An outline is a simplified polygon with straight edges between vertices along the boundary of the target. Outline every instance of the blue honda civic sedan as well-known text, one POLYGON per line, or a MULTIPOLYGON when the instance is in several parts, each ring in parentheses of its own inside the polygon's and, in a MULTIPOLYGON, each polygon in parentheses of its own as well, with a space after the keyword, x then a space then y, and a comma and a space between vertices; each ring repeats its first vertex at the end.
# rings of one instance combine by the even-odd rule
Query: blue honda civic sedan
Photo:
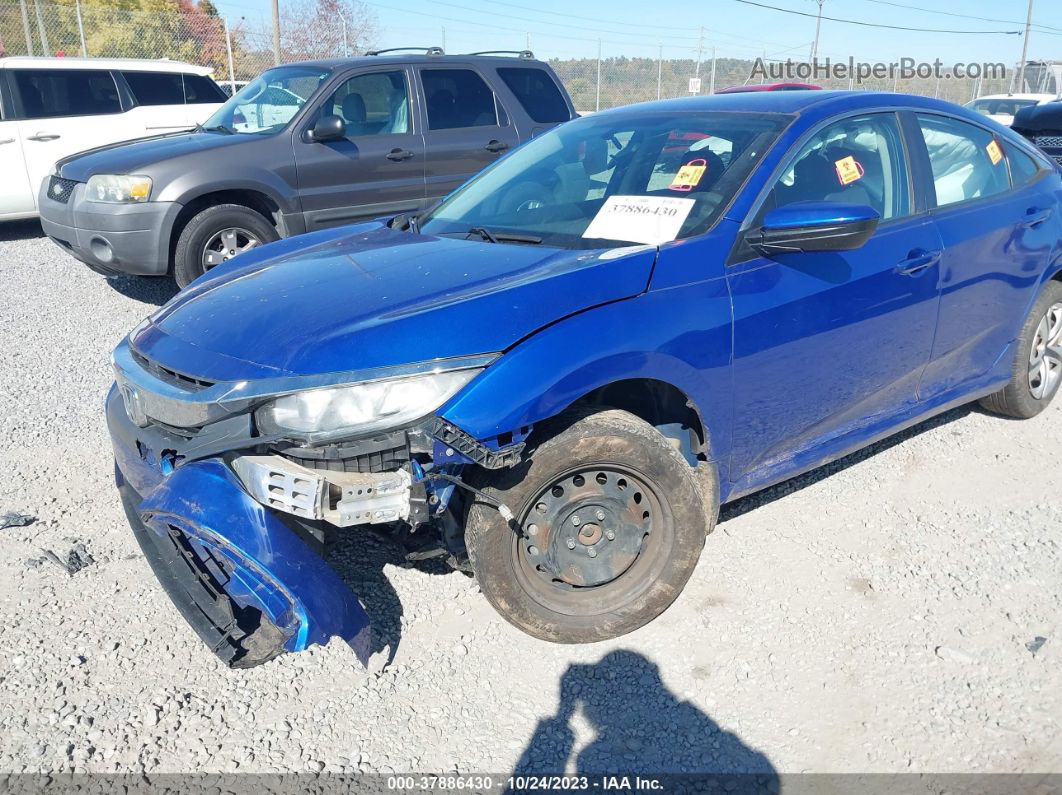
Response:
POLYGON ((211 270, 135 329, 114 351, 116 382, 106 402, 119 487, 130 524, 162 584, 201 638, 231 666, 248 666, 340 635, 363 657, 370 651, 368 618, 352 589, 327 564, 328 543, 369 526, 392 533, 415 560, 436 556, 475 576, 487 600, 511 623, 538 638, 569 644, 613 638, 647 623, 667 609, 691 575, 721 504, 814 468, 951 407, 977 400, 991 412, 1026 419, 1045 409, 1062 381, 1062 182, 1059 170, 1024 139, 981 116, 945 102, 898 95, 822 91, 713 96, 635 105, 578 119, 533 139, 419 216, 400 216, 276 242, 211 270))

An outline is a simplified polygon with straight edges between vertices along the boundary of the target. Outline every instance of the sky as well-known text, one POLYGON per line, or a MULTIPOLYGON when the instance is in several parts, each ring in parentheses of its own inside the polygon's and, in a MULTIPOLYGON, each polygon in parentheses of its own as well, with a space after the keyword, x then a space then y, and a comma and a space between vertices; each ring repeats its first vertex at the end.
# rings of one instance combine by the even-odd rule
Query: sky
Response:
MULTIPOLYGON (((815 19, 762 8, 735 0, 705 0, 681 3, 655 3, 644 0, 415 0, 362 0, 377 16, 380 47, 442 45, 451 53, 490 49, 532 49, 539 58, 596 57, 600 37, 603 56, 656 57, 662 45, 664 58, 696 58, 699 44, 706 59, 714 45, 720 57, 808 58, 815 33, 815 19)), ((823 19, 818 56, 885 63, 905 57, 927 62, 939 57, 946 66, 959 62, 1001 61, 1010 67, 1020 60, 1023 36, 972 31, 1023 31, 1028 6, 1026 0, 965 0, 961 3, 936 3, 925 0, 824 0, 823 15, 875 24, 964 31, 960 33, 920 32, 854 25, 823 19)), ((1029 40, 1029 59, 1062 60, 1062 1, 1034 0, 1034 29, 1029 40)), ((270 0, 214 0, 224 16, 269 21, 270 0)), ((816 0, 755 0, 761 3, 815 15, 816 0)))

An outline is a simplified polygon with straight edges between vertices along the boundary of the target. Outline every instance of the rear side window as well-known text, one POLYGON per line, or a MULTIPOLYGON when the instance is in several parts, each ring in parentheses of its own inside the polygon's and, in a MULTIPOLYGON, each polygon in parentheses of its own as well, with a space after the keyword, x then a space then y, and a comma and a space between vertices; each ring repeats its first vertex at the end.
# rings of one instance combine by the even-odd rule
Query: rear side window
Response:
POLYGON ((428 69, 421 72, 427 109, 429 128, 435 130, 498 125, 498 118, 493 92, 476 72, 465 69, 428 69))
POLYGON ((183 78, 186 104, 199 104, 222 103, 229 98, 213 80, 206 76, 185 74, 183 78))
POLYGON ((122 109, 116 85, 109 72, 100 70, 12 70, 25 115, 29 119, 69 116, 82 116, 120 113, 122 109))
POLYGON ((533 121, 541 123, 548 123, 568 121, 571 117, 567 104, 557 86, 547 73, 541 69, 533 68, 498 68, 498 74, 521 103, 533 121))
POLYGON ((1000 193, 1010 188, 1005 159, 1000 142, 987 130, 953 118, 926 114, 916 114, 928 150, 933 176, 937 206, 944 206, 1000 193))
POLYGON ((175 73, 158 73, 131 71, 122 73, 132 92, 137 104, 144 106, 175 105, 184 105, 184 93, 181 74, 175 73))
POLYGON ((1005 148, 1010 165, 1012 186, 1019 186, 1029 183, 1040 173, 1041 167, 1034 159, 1019 149, 1008 143, 1005 148))

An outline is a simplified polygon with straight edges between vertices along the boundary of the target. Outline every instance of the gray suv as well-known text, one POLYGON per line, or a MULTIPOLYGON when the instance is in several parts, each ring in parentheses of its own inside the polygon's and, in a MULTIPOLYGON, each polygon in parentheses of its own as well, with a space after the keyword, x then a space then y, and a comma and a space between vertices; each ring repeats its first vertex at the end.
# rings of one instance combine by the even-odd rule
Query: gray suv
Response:
POLYGON ((423 55, 382 55, 285 65, 268 70, 226 102, 207 122, 192 131, 99 148, 59 161, 54 174, 42 182, 39 199, 42 226, 52 240, 93 269, 105 274, 173 275, 182 287, 215 265, 253 247, 285 237, 368 218, 414 212, 440 198, 519 143, 576 115, 569 97, 550 68, 526 51, 507 56, 494 53, 446 56, 436 48, 423 55))

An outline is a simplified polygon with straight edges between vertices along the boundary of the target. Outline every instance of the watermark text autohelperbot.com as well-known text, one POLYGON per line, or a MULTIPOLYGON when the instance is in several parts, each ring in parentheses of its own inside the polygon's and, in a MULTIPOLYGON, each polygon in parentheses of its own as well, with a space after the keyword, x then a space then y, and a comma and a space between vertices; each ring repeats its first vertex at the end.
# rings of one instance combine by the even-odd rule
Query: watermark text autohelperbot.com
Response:
POLYGON ((834 60, 828 58, 806 61, 767 61, 757 57, 751 71, 749 80, 790 81, 799 80, 803 81, 833 79, 861 82, 868 80, 901 80, 938 78, 943 79, 1006 79, 1006 67, 1003 63, 975 62, 962 62, 946 65, 939 59, 929 62, 920 62, 912 58, 902 58, 892 62, 871 62, 857 61, 853 56, 845 60, 834 60))

